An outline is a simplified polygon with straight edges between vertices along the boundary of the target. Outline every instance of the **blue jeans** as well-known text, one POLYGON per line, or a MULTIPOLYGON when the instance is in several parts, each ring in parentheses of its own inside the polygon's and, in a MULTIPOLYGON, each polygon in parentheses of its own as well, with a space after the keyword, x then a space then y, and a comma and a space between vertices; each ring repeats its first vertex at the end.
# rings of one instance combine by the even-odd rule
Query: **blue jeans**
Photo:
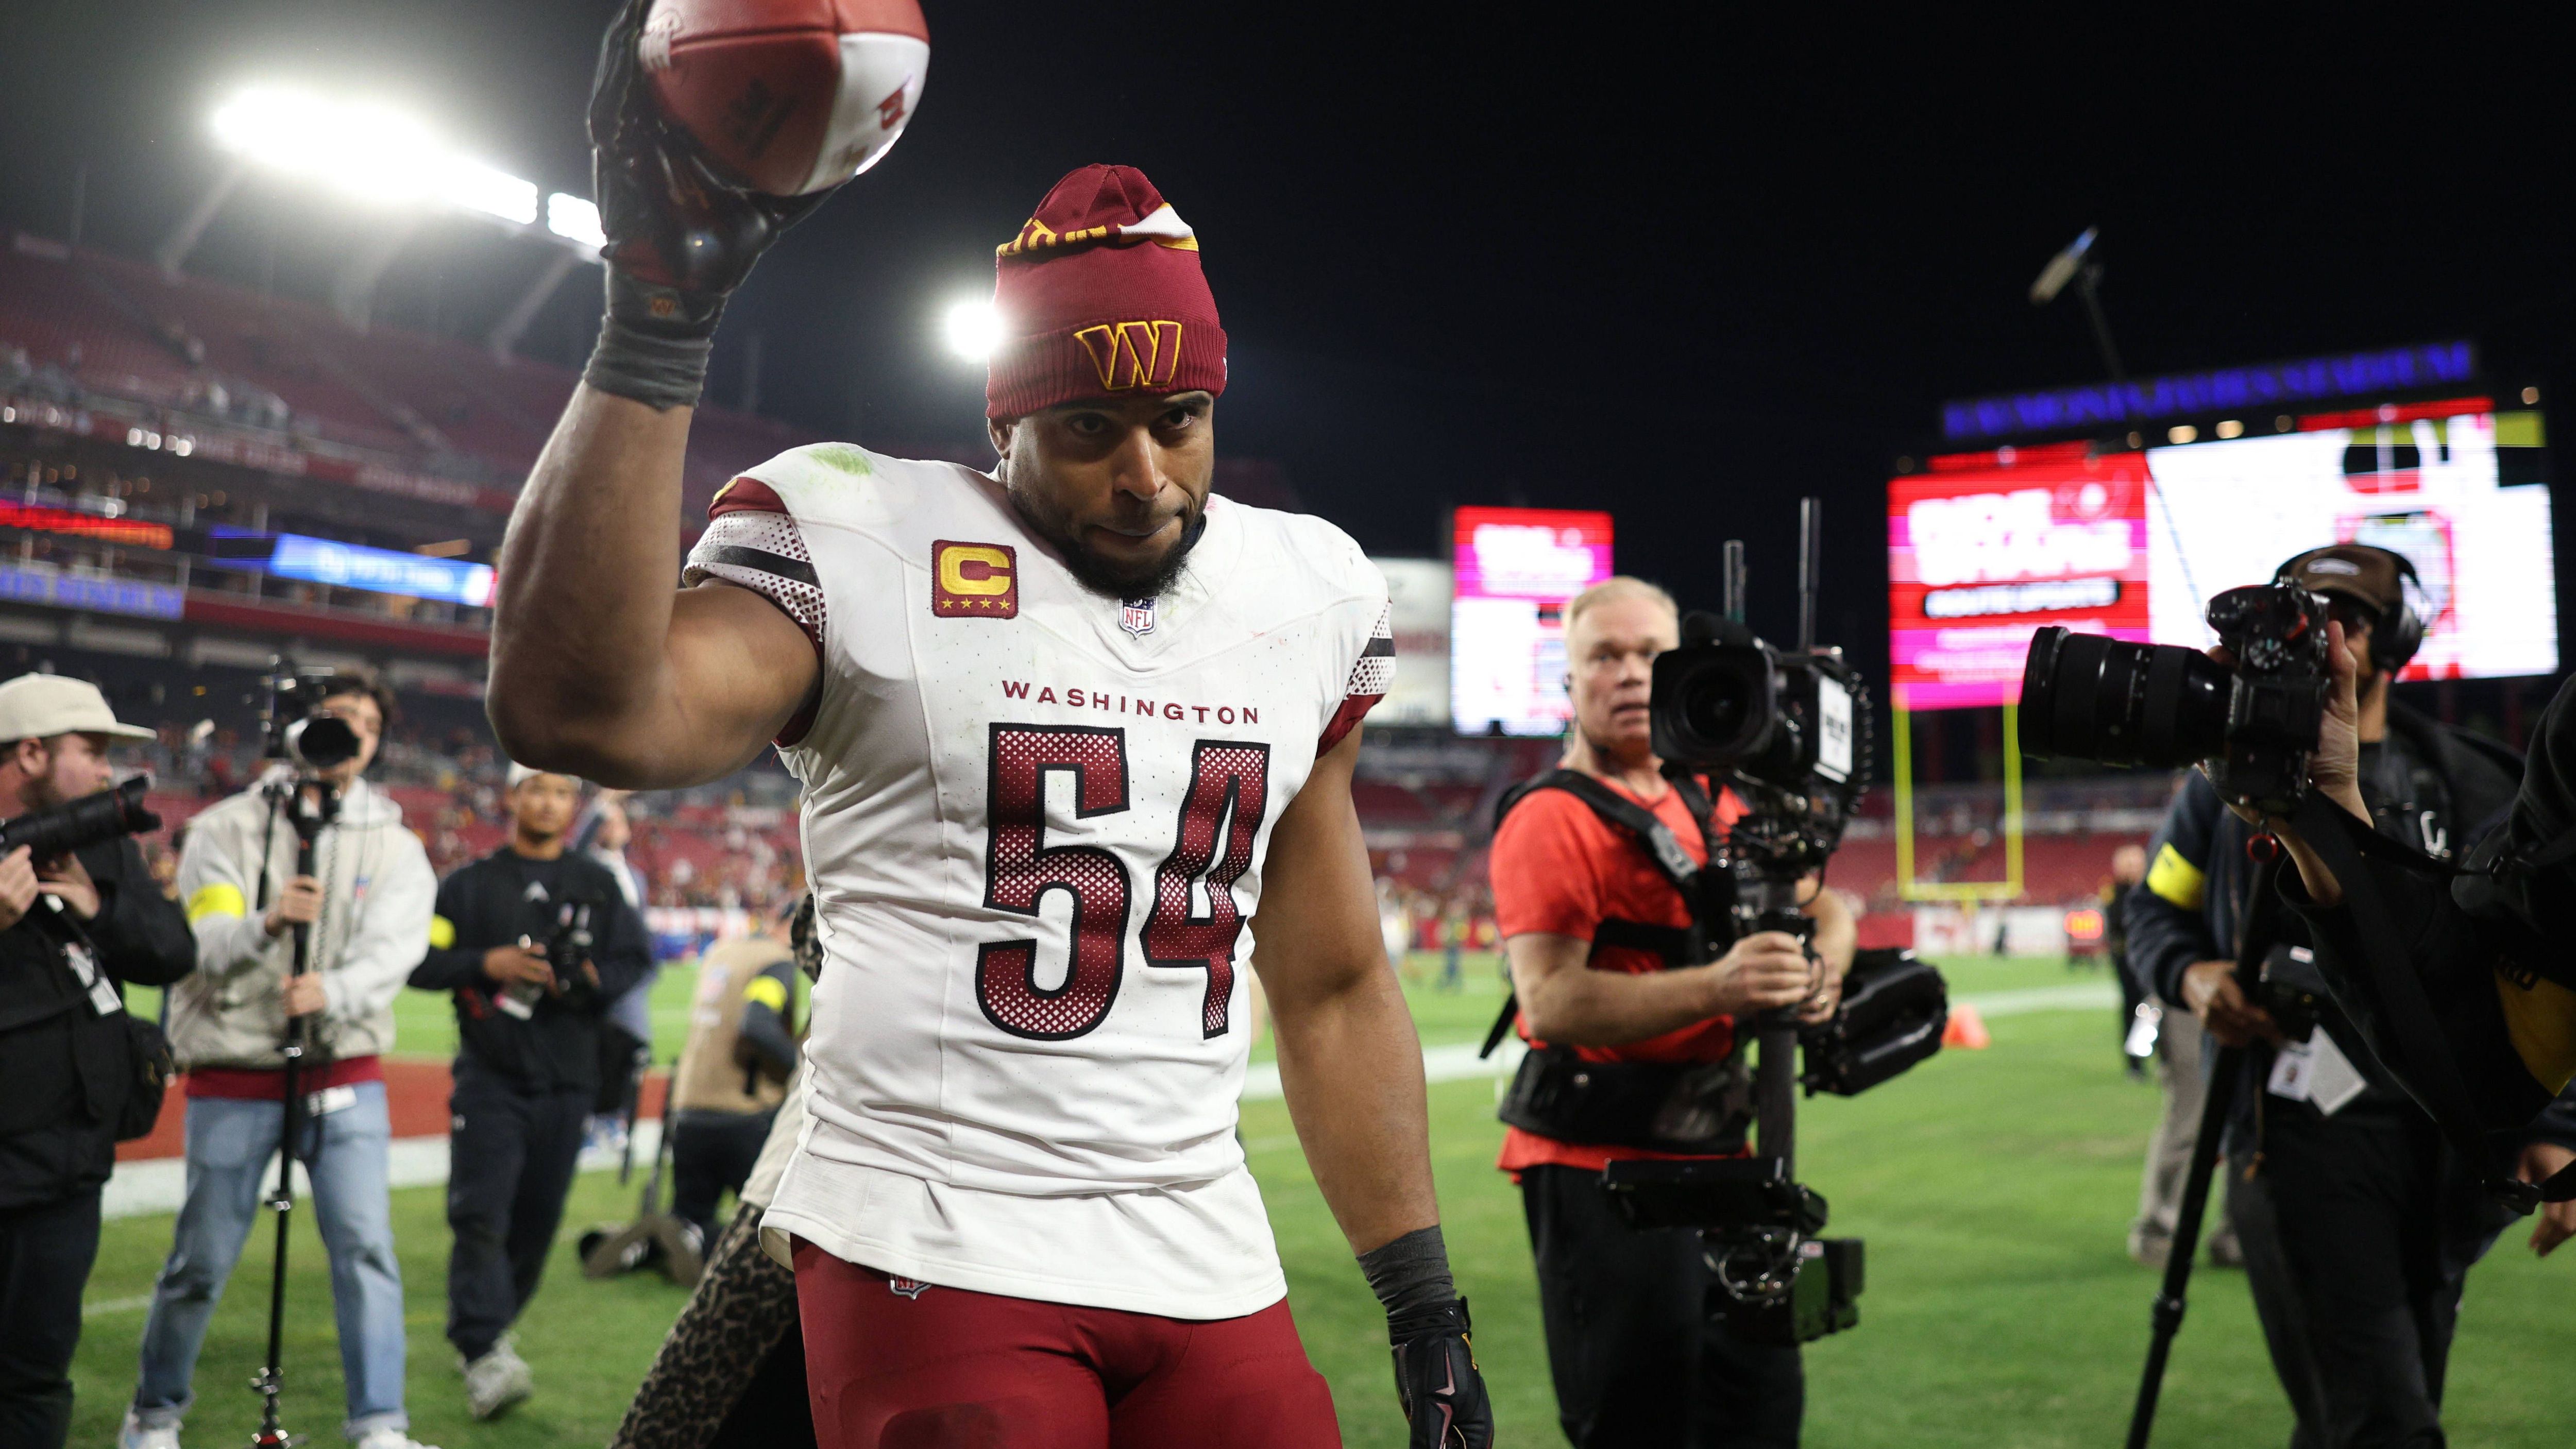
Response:
MULTIPOLYGON (((329 1260, 348 1414, 344 1430, 352 1441, 380 1427, 409 1428, 404 1403, 406 1348, 401 1279, 391 1230, 388 1175, 390 1131, 384 1083, 366 1082, 354 1085, 355 1103, 305 1122, 298 1153, 313 1186, 311 1203, 329 1260)), ((191 1381, 208 1324, 270 1187, 283 1123, 280 1102, 202 1097, 189 1099, 186 1110, 186 1200, 177 1218, 174 1246, 158 1279, 144 1334, 135 1409, 147 1425, 175 1422, 192 1402, 191 1381)))

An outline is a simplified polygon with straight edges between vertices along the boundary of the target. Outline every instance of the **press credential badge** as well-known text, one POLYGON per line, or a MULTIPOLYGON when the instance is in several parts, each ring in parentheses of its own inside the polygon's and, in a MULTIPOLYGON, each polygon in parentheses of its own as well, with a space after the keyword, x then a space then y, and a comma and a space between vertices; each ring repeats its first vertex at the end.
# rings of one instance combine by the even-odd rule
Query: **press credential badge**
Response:
POLYGON ((63 946, 64 959, 84 990, 95 1014, 101 1018, 123 1011, 122 1002, 112 982, 107 979, 100 967, 95 956, 85 944, 71 941, 63 946))
POLYGON ((2289 1101, 2309 1101, 2321 1114, 2330 1116, 2362 1092, 2367 1083, 2325 1030, 2319 1027, 2305 1043, 2285 1043, 2278 1052, 2266 1090, 2289 1101))

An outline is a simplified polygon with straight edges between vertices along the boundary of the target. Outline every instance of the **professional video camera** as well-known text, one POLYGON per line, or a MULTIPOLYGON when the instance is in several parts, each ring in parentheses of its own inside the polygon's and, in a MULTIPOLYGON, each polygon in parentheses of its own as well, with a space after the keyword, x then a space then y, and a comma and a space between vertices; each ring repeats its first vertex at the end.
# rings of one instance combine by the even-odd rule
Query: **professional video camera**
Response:
POLYGON ((2067 757, 2118 766, 2178 768, 2206 761, 2210 780, 2228 801, 2277 815, 2288 815, 2306 793, 2309 761, 2319 741, 2330 678, 2327 599, 2286 582, 2229 589, 2209 601, 2205 619, 2235 660, 2233 670, 2198 651, 2178 646, 2138 644, 2046 626, 2036 632, 2027 657, 2019 713, 2019 746, 2032 758, 2067 757))
POLYGON ((50 860, 117 837, 155 831, 163 824, 159 816, 142 805, 149 781, 139 774, 111 788, 44 810, 23 814, 0 824, 0 856, 25 846, 34 861, 50 860))
POLYGON ((265 758, 288 760, 304 771, 327 770, 357 756, 362 745, 354 728, 325 709, 323 692, 331 676, 328 670, 299 671, 291 659, 281 657, 272 664, 272 674, 262 681, 267 691, 262 714, 265 758))
MULTIPOLYGON (((1650 707, 1654 749, 1671 775, 1705 775, 1732 788, 1745 806, 1711 860, 1735 937, 1766 930, 1810 937, 1814 923, 1797 907, 1799 883, 1827 864, 1867 789, 1871 742, 1867 692, 1839 651, 1815 646, 1815 616, 1820 542, 1818 502, 1802 500, 1799 639, 1795 650, 1775 649, 1743 626, 1743 545, 1725 545, 1724 616, 1694 614, 1683 622, 1683 643, 1655 659, 1650 707)), ((1737 1333, 1755 1341, 1795 1345, 1856 1324, 1864 1257, 1859 1239, 1821 1240, 1828 1204, 1793 1175, 1798 1045, 1807 1046, 1806 1089, 1850 1094, 1884 1080, 1937 1051, 1947 1003, 1938 973, 1904 953, 1872 953, 1846 979, 1846 1003, 1830 1021, 1801 1029, 1793 1009, 1768 1012, 1755 1023, 1759 1057, 1754 1093, 1758 1155, 1745 1159, 1612 1162, 1603 1180, 1632 1227, 1698 1229, 1737 1333)))
POLYGON ((1783 652, 1754 636, 1736 619, 1695 612, 1683 619, 1681 646, 1656 657, 1650 710, 1656 755, 1695 771, 1725 775, 1738 786, 1802 802, 1798 840, 1819 860, 1829 854, 1865 786, 1868 744, 1865 689, 1838 650, 1783 652))

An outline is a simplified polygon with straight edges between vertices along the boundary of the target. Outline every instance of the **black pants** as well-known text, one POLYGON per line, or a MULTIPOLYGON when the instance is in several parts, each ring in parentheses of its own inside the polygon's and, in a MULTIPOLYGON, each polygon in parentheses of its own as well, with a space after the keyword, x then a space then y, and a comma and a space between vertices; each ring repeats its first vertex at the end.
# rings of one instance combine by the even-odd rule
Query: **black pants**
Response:
POLYGON ((527 1093, 468 1059, 458 1059, 452 1098, 451 1166, 446 1214, 454 1236, 449 1268, 449 1340, 470 1360, 486 1354, 534 1294, 561 1219, 592 1101, 589 1089, 527 1093))
POLYGON ((598 1060, 599 1086, 593 1100, 593 1112, 604 1115, 623 1115, 649 1055, 648 1045, 615 1022, 604 1019, 600 1022, 598 1060))
POLYGON ((82 1295, 100 1242, 100 1189, 93 1187, 51 1204, 0 1211, 0 1446, 17 1449, 56 1449, 66 1443, 74 1394, 68 1371, 80 1336, 82 1295))
POLYGON ((676 1113, 673 1122, 673 1214, 698 1227, 702 1245, 713 1246, 716 1214, 720 1198, 726 1191, 738 1194, 747 1181, 765 1143, 775 1112, 737 1113, 696 1110, 676 1113))
POLYGON ((1695 1232, 1631 1230, 1618 1216, 1596 1172, 1546 1165, 1522 1171, 1522 1192, 1534 1252, 1546 1341, 1564 1432, 1577 1449, 1763 1449, 1797 1445, 1803 1411, 1803 1373, 1798 1349, 1743 1343, 1709 1312, 1713 1284, 1695 1232))
POLYGON ((2292 1449, 2437 1449, 2446 1442, 2438 1420, 2445 1368, 2466 1276, 2506 1220, 2451 1163, 2433 1124, 2408 1104, 2359 1103, 2326 1118, 2306 1104, 2265 1097, 2262 1163, 2248 1180, 2249 1153, 2232 1157, 2236 1182, 2228 1200, 2272 1360, 2296 1415, 2292 1449))

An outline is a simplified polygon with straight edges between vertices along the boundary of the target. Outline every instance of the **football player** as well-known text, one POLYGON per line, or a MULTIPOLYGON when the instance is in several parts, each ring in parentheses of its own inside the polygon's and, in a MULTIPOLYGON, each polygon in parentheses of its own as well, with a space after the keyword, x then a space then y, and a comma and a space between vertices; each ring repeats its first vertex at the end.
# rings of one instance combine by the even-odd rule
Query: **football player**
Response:
POLYGON ((1384 582, 1348 537, 1321 520, 1247 507, 1209 493, 1225 341, 1191 229, 1137 170, 1090 165, 1063 178, 997 256, 996 311, 1010 323, 987 376, 993 473, 826 444, 793 450, 729 483, 684 562, 674 526, 689 424, 723 299, 804 205, 731 190, 651 107, 633 75, 635 4, 609 34, 591 114, 610 294, 601 343, 522 496, 501 560, 489 698, 512 758, 636 789, 713 780, 775 743, 804 786, 803 829, 827 961, 812 1007, 810 1124, 764 1224, 792 1246, 819 1441, 1037 1446, 1337 1445, 1333 1404, 1297 1340, 1271 1232, 1233 1131, 1248 1048, 1245 964, 1262 973, 1289 1107, 1320 1188, 1387 1310, 1400 1401, 1418 1446, 1487 1446, 1491 1422, 1436 1223, 1417 1037, 1383 950, 1351 782, 1361 718, 1384 692, 1393 660, 1384 582))

